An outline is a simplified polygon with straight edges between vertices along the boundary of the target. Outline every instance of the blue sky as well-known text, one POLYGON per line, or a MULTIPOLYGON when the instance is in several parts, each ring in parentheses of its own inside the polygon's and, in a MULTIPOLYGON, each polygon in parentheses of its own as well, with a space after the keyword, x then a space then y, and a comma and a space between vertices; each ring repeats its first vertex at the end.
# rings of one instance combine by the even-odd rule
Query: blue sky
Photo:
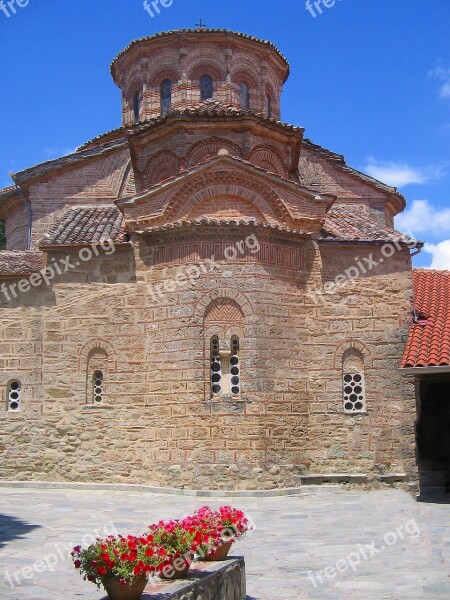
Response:
POLYGON ((0 10, 0 107, 2 122, 0 152, 0 186, 9 185, 8 171, 21 169, 68 152, 92 137, 120 125, 121 111, 120 92, 110 78, 109 65, 114 56, 133 39, 161 31, 195 26, 201 16, 208 26, 240 31, 273 41, 291 62, 291 74, 282 97, 282 120, 307 128, 306 135, 315 142, 344 155, 349 164, 399 188, 408 200, 408 210, 397 220, 398 227, 428 241, 427 250, 417 257, 416 264, 450 269, 450 0, 337 0, 331 8, 314 9, 315 17, 306 9, 304 0, 269 1, 265 0, 176 0, 152 19, 144 10, 142 0, 29 0, 28 5, 6 14, 0 10))

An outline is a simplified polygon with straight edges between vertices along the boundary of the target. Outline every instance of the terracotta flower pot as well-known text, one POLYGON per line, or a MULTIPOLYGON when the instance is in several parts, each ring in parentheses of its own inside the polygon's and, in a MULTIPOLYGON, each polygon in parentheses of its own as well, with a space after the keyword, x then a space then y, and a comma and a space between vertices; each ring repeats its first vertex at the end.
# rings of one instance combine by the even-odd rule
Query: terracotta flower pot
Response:
POLYGON ((210 561, 220 561, 226 559, 230 550, 232 546, 233 542, 229 541, 230 542, 224 542, 213 552, 205 556, 203 560, 210 561))
POLYGON ((105 589, 110 600, 139 600, 141 597, 147 584, 147 576, 144 575, 134 578, 131 584, 120 584, 120 578, 105 578, 102 582, 105 589))
POLYGON ((186 578, 190 567, 191 562, 179 558, 174 561, 171 565, 167 565, 159 575, 161 579, 166 580, 173 580, 182 579, 186 578))

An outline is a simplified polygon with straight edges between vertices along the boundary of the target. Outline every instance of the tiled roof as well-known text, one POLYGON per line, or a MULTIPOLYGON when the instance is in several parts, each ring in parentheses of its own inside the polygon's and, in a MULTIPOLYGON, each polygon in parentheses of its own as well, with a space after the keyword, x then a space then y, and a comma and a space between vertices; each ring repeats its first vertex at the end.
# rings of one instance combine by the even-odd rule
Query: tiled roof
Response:
POLYGON ((70 209, 64 213, 59 222, 55 224, 49 232, 45 234, 39 244, 41 248, 57 246, 74 245, 82 245, 99 243, 103 240, 111 240, 116 244, 128 243, 128 236, 125 228, 122 213, 114 206, 110 207, 83 207, 70 209))
MULTIPOLYGON (((288 233, 306 235, 312 235, 312 232, 301 229, 296 229, 276 224, 259 222, 254 219, 245 218, 245 219, 222 218, 216 219, 208 217, 201 217, 191 220, 181 220, 153 226, 145 230, 145 233, 150 232, 149 233, 174 230, 184 228, 189 228, 199 226, 250 226, 265 229, 273 230, 288 233)), ((139 233, 144 233, 143 231, 139 233)))
MULTIPOLYGON (((320 241, 326 243, 346 243, 356 242, 375 243, 385 243, 397 241, 404 244, 413 245, 414 240, 370 217, 365 210, 359 210, 355 207, 341 206, 333 206, 327 214, 326 220, 320 236, 320 241)), ((417 242, 417 246, 422 246, 423 242, 417 242)))
POLYGON ((11 185, 4 188, 0 189, 0 195, 2 195, 10 193, 16 191, 16 187, 15 185, 11 185))
POLYGON ((76 153, 86 150, 91 149, 109 142, 120 140, 121 141, 125 141, 126 137, 125 128, 121 126, 98 135, 84 143, 76 148, 76 153))
POLYGON ((15 174, 15 178, 19 184, 29 179, 42 176, 56 168, 78 164, 84 161, 88 161, 93 157, 97 157, 108 154, 109 152, 126 144, 126 140, 122 138, 105 143, 99 147, 95 147, 83 150, 78 150, 75 152, 56 159, 44 162, 26 169, 15 174))
POLYGON ((344 156, 336 153, 332 151, 314 143, 307 138, 303 138, 303 145, 321 156, 338 168, 344 172, 357 177, 361 180, 370 185, 397 197, 404 205, 406 204, 404 196, 398 192, 396 188, 388 185, 374 178, 351 167, 346 162, 344 156))
MULTIPOLYGON (((40 247, 67 245, 81 245, 95 243, 103 239, 112 239, 116 244, 127 243, 128 239, 122 214, 115 206, 98 208, 90 207, 70 208, 43 238, 40 243, 40 247)), ((319 240, 323 243, 385 243, 393 241, 398 241, 409 245, 414 241, 372 219, 364 212, 359 213, 345 207, 332 207, 327 216, 319 240)), ((183 227, 192 227, 198 225, 252 225, 265 228, 271 228, 290 233, 298 233, 305 234, 304 230, 275 225, 271 225, 257 222, 253 219, 214 219, 207 217, 201 217, 195 220, 179 221, 154 226, 151 231, 161 231, 183 227)))
POLYGON ((238 37, 265 45, 275 51, 285 63, 288 68, 287 77, 289 73, 290 66, 286 58, 276 46, 272 42, 265 40, 246 34, 225 29, 212 29, 205 28, 201 29, 181 29, 162 32, 143 38, 132 40, 125 49, 121 51, 111 63, 111 71, 113 75, 116 62, 133 47, 143 42, 148 42, 154 40, 179 34, 191 34, 208 35, 220 33, 238 37))
POLYGON ((39 272, 42 268, 42 253, 33 251, 0 251, 0 275, 27 275, 35 272, 39 272))
POLYGON ((164 115, 159 116, 155 118, 142 121, 135 125, 128 128, 127 133, 131 136, 139 133, 144 130, 168 121, 180 116, 203 117, 246 117, 250 116, 255 117, 278 126, 296 131, 304 132, 304 128, 294 126, 277 120, 278 119, 268 117, 262 113, 251 109, 247 110, 242 110, 235 107, 216 100, 207 100, 184 109, 173 110, 164 115))
POLYGON ((406 367, 425 367, 446 366, 450 365, 450 272, 425 269, 413 269, 414 306, 414 323, 411 327, 401 366, 406 367))

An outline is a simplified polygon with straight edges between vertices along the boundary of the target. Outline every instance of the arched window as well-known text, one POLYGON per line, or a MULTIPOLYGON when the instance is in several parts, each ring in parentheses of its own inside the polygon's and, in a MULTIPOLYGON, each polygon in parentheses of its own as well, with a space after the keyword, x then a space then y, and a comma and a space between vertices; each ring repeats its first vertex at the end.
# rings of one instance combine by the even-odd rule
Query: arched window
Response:
POLYGON ((236 336, 232 336, 231 341, 230 373, 231 392, 233 396, 238 396, 240 393, 240 375, 239 352, 239 338, 236 336))
POLYGON ((240 82, 240 108, 244 110, 248 110, 250 107, 250 94, 248 85, 246 83, 242 82, 241 84, 240 82))
POLYGON ((133 99, 133 107, 134 119, 134 123, 138 123, 140 119, 140 92, 138 91, 134 94, 133 99))
POLYGON ((161 94, 161 115, 165 115, 171 110, 172 98, 172 81, 169 79, 167 79, 162 82, 160 96, 161 94))
POLYGON ((272 100, 270 95, 268 93, 267 98, 267 114, 270 119, 272 116, 272 100))
POLYGON ((365 380, 364 371, 364 357, 360 351, 354 348, 350 348, 343 354, 343 396, 344 412, 349 414, 366 412, 365 380))
POLYGON ((219 337, 216 335, 210 339, 211 398, 221 395, 225 395, 240 396, 240 376, 239 353, 239 340, 238 336, 232 336, 228 351, 220 351, 219 337))
POLYGON ((20 410, 21 398, 21 382, 17 380, 13 380, 8 383, 7 390, 7 410, 10 412, 16 412, 20 410))
POLYGON ((245 338, 245 320, 241 307, 231 298, 221 297, 211 301, 206 308, 204 317, 205 365, 205 397, 214 401, 230 401, 239 400, 243 389, 241 374, 240 340, 245 338))
POLYGON ((102 402, 103 398, 103 387, 104 379, 103 372, 99 370, 96 370, 93 375, 92 385, 93 397, 93 403, 98 404, 102 402))
POLYGON ((96 406, 110 402, 110 397, 108 393, 105 393, 105 380, 110 381, 111 369, 111 358, 106 348, 99 346, 93 346, 88 352, 86 358, 86 405, 96 406))
POLYGON ((204 101, 213 98, 213 78, 208 75, 203 75, 200 80, 200 95, 201 101, 204 101))
POLYGON ((211 352, 210 351, 211 368, 211 397, 217 396, 221 393, 222 389, 222 377, 221 358, 219 352, 219 340, 218 336, 213 336, 210 342, 210 346, 211 352))

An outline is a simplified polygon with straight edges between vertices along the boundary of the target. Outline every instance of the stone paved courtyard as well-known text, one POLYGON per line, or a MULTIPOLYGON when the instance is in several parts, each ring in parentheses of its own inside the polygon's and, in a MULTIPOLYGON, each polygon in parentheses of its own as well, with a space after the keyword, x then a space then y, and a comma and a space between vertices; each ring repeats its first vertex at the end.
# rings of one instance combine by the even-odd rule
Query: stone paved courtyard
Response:
POLYGON ((220 503, 231 503, 246 510, 257 525, 255 531, 235 546, 234 554, 244 554, 246 559, 248 600, 287 600, 320 599, 379 600, 450 599, 450 504, 418 503, 406 493, 396 490, 365 492, 344 490, 337 487, 305 488, 299 496, 267 498, 209 498, 155 494, 135 491, 73 490, 0 488, 0 600, 48 600, 99 599, 105 596, 91 584, 83 582, 68 558, 69 548, 100 529, 107 533, 115 526, 119 532, 139 533, 146 524, 162 518, 179 517, 206 503, 216 506, 220 503))

